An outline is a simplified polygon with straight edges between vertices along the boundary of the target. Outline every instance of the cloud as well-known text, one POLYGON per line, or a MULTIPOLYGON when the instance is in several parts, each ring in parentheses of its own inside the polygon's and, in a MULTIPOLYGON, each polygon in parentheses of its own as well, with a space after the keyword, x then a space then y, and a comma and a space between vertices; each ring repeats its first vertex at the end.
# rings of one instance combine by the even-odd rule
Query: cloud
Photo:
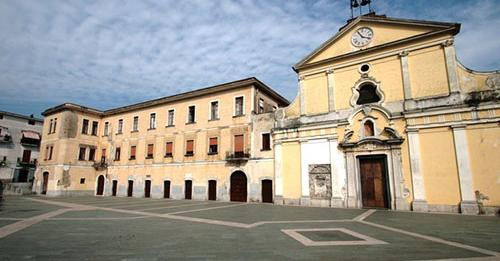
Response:
MULTIPOLYGON (((20 1, 0 1, 0 108, 25 113, 39 113, 45 108, 69 101, 103 109, 115 107, 252 76, 256 76, 291 100, 296 94, 297 80, 291 66, 333 35, 351 14, 345 1, 228 1, 185 0, 181 1, 58 1, 20 1)), ((462 22, 462 32, 457 39, 457 55, 463 63, 474 69, 490 70, 500 68, 499 37, 494 31, 500 26, 499 9, 493 1, 375 1, 374 9, 394 17, 398 17, 462 22)))

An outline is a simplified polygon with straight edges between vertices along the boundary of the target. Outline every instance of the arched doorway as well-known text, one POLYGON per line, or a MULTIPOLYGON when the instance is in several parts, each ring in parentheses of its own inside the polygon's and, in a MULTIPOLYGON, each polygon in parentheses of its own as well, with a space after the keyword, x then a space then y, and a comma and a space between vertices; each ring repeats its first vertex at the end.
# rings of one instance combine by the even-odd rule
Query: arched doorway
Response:
POLYGON ((98 177, 97 186, 97 191, 96 195, 103 195, 104 189, 104 183, 105 179, 103 175, 101 175, 98 177))
POLYGON ((245 174, 241 171, 236 171, 231 175, 230 182, 230 201, 245 202, 247 202, 247 179, 245 174))
POLYGON ((192 181, 190 180, 185 180, 185 199, 190 199, 188 200, 192 199, 192 181))
POLYGON ((116 196, 117 194, 117 187, 118 183, 117 185, 118 181, 117 180, 113 180, 112 183, 112 196, 116 196))
POLYGON ((164 183, 164 198, 170 198, 170 182, 169 180, 165 180, 164 183))
POLYGON ((152 197, 151 196, 151 180, 146 180, 145 183, 145 189, 144 194, 146 198, 152 197))
POLYGON ((127 195, 128 197, 132 197, 133 193, 133 180, 129 180, 128 182, 127 195))
POLYGON ((216 180, 209 180, 208 183, 208 200, 216 200, 216 193, 217 189, 216 188, 217 184, 216 180))
POLYGON ((273 201, 273 193, 272 184, 272 180, 268 179, 264 179, 266 180, 262 180, 262 202, 265 203, 272 203, 273 201))
POLYGON ((49 177, 49 173, 48 172, 44 172, 43 174, 42 189, 41 194, 47 194, 47 190, 49 177))

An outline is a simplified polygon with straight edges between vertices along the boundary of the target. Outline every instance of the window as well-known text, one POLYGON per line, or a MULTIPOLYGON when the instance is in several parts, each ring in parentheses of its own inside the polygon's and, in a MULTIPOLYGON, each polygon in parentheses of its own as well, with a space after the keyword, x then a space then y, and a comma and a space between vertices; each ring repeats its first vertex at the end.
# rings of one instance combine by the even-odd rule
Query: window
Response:
POLYGON ((258 107, 258 113, 264 113, 264 100, 261 98, 259 98, 258 107))
POLYGON ((3 114, 0 114, 0 119, 3 119, 3 114))
POLYGON ((106 160, 106 152, 107 152, 105 148, 103 150, 102 148, 101 155, 101 161, 103 164, 106 160))
POLYGON ((119 147, 118 146, 115 150, 115 156, 114 160, 117 161, 121 160, 120 159, 121 152, 121 148, 119 147))
POLYGON ((23 150, 23 153, 22 162, 29 163, 31 159, 31 150, 23 150))
POLYGON ((53 123, 53 119, 51 119, 50 122, 48 134, 51 134, 52 133, 53 123))
POLYGON ((95 153, 96 149, 94 148, 90 148, 89 153, 89 161, 94 161, 95 159, 95 153))
POLYGON ((28 119, 28 124, 31 125, 35 125, 35 120, 31 119, 29 121, 28 119))
POLYGON ((80 180, 80 184, 85 184, 85 178, 81 178, 80 180))
POLYGON ((262 136, 262 150, 264 151, 271 150, 270 141, 270 133, 263 133, 262 136))
POLYGON ((194 154, 194 140, 187 140, 186 143, 186 152, 185 156, 193 156, 194 154))
POLYGON ((149 159, 153 158, 154 148, 154 144, 148 144, 147 147, 147 154, 146 158, 149 159))
POLYGON ((132 131, 134 132, 138 131, 139 119, 139 117, 138 116, 134 116, 133 121, 132 131))
POLYGON ((212 101, 210 107, 210 120, 215 120, 219 119, 219 110, 218 101, 212 101))
POLYGON ((172 109, 168 111, 167 127, 168 126, 174 126, 174 115, 175 117, 174 113, 175 113, 174 109, 172 109))
POLYGON ((91 135, 96 136, 97 136, 98 130, 98 123, 97 121, 93 121, 92 124, 92 130, 91 135))
POLYGON ((53 146, 48 146, 46 147, 45 156, 45 160, 51 160, 52 156, 53 146))
POLYGON ((209 149, 208 154, 210 155, 217 154, 218 152, 218 139, 217 137, 213 137, 209 139, 209 149))
POLYGON ((155 113, 151 113, 150 116, 150 120, 149 129, 156 129, 156 115, 155 113))
POLYGON ((123 119, 119 119, 118 123, 117 134, 122 134, 123 132, 123 119))
POLYGON ((167 142, 166 144, 165 153, 165 157, 172 157, 173 155, 173 142, 167 142))
POLYGON ((88 134, 89 122, 89 120, 88 119, 84 119, 83 121, 82 128, 82 134, 88 134))
POLYGON ((49 146, 46 146, 45 151, 45 155, 44 160, 48 160, 50 148, 49 146))
POLYGON ((244 100, 242 96, 235 98, 235 116, 240 116, 244 115, 244 100))
POLYGON ((104 129, 104 136, 108 136, 109 128, 109 122, 105 122, 104 129))
POLYGON ((273 111, 276 111, 277 109, 277 107, 275 106, 273 106, 273 111))
POLYGON ((86 149, 85 147, 80 147, 79 152, 79 154, 78 159, 82 161, 86 160, 85 159, 86 149))
POLYGON ((56 132, 57 122, 57 118, 54 118, 54 122, 52 130, 52 133, 55 133, 56 132))
POLYGON ((242 156, 242 155, 244 152, 244 135, 235 135, 234 138, 234 151, 236 155, 242 156))
POLYGON ((370 120, 366 120, 364 124, 364 136, 367 137, 374 136, 374 125, 372 121, 370 120))
POLYGON ((196 118, 195 111, 195 106, 193 105, 194 106, 189 106, 188 109, 188 119, 187 123, 195 123, 195 116, 196 118))
POLYGON ((359 105, 370 103, 378 102, 381 98, 379 96, 376 92, 376 88, 374 85, 370 84, 366 84, 362 86, 361 86, 358 91, 359 93, 359 97, 356 103, 359 105))
POLYGON ((136 146, 131 146, 130 151, 130 160, 135 160, 136 158, 136 146))

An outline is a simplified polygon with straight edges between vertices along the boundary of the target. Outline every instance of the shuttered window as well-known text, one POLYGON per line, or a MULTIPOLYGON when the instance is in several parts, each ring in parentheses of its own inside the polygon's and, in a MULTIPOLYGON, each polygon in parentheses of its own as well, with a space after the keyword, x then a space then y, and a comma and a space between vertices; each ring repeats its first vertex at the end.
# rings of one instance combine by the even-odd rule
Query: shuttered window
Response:
POLYGON ((130 153, 130 159, 132 160, 136 158, 136 146, 131 146, 130 153))
POLYGON ((218 152, 218 139, 217 137, 213 137, 209 139, 209 152, 207 153, 212 154, 217 154, 218 152))
POLYGON ((234 152, 237 153, 243 153, 244 149, 244 135, 235 135, 234 138, 234 152))
POLYGON ((154 146, 153 144, 148 144, 147 149, 147 158, 153 158, 154 146))
POLYGON ((186 143, 186 156, 190 156, 194 155, 194 141, 192 140, 187 140, 186 143))
POLYGON ((78 159, 83 161, 84 159, 85 161, 86 148, 84 147, 80 147, 79 150, 79 155, 78 159))
POLYGON ((165 157, 172 157, 173 155, 173 142, 167 142, 166 144, 166 148, 165 157))
POLYGON ((119 161, 119 159, 120 161, 121 151, 120 147, 117 147, 115 151, 115 161, 119 161))
POLYGON ((106 158, 106 149, 102 149, 101 158, 101 162, 105 162, 106 158))
POLYGON ((89 150, 89 161, 94 161, 95 159, 96 149, 91 147, 89 150))

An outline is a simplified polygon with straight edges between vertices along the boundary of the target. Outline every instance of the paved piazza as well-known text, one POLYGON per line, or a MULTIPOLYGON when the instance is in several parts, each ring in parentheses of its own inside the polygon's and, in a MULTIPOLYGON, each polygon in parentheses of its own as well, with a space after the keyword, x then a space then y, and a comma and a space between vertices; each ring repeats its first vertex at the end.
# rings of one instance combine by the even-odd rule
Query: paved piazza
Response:
POLYGON ((422 260, 437 259, 500 260, 500 218, 496 217, 454 215, 450 214, 428 214, 379 210, 314 208, 262 204, 130 198, 92 197, 51 198, 37 197, 5 197, 0 208, 0 260, 164 260, 168 259, 223 260, 247 259, 256 260, 283 260, 287 259, 344 260, 352 259, 375 260, 422 260))

